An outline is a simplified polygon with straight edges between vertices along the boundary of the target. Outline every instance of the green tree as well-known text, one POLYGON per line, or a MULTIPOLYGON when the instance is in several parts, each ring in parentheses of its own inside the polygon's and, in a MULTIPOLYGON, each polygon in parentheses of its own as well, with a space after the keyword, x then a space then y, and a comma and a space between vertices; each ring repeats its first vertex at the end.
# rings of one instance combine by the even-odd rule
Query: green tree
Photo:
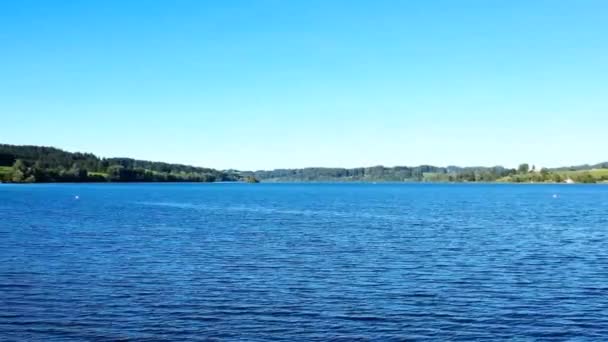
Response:
POLYGON ((522 174, 530 172, 529 171, 529 164, 525 163, 523 163, 519 165, 518 169, 518 173, 522 174))
POLYGON ((585 172, 575 177, 574 180, 581 183, 596 183, 596 181, 594 177, 589 173, 587 172, 585 172))
POLYGON ((19 182, 23 182, 27 176, 26 174, 27 172, 27 167, 24 161, 20 159, 17 159, 13 165, 12 170, 11 177, 11 181, 19 183, 19 182))
POLYGON ((259 180, 256 178, 252 176, 249 176, 245 177, 244 181, 247 183, 259 183, 259 180))
POLYGON ((550 172, 545 168, 541 168, 540 170, 540 174, 543 182, 549 180, 550 176, 550 172))
POLYGON ((77 165, 73 165, 69 172, 75 179, 82 180, 86 180, 88 173, 88 171, 87 170, 82 168, 77 165))
POLYGON ((123 175, 124 171, 123 172, 124 168, 122 165, 111 165, 113 166, 109 166, 107 170, 108 180, 113 181, 120 181, 123 175))
POLYGON ((559 183, 563 182, 563 178, 560 174, 556 173, 553 173, 551 177, 553 182, 559 183))
POLYGON ((23 172, 17 169, 14 169, 11 176, 11 181, 14 182, 19 183, 24 181, 25 176, 23 172))

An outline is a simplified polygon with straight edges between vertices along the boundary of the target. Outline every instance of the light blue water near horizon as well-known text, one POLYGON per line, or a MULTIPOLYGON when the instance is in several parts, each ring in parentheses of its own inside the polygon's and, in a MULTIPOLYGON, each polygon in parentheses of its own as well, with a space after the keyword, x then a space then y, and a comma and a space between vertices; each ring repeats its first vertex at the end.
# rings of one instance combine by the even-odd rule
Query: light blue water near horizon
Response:
POLYGON ((608 185, 422 184, 60 184, 2 185, 0 194, 0 339, 54 341, 142 339, 155 340, 284 340, 375 339, 390 340, 567 339, 598 340, 608 335, 608 185))

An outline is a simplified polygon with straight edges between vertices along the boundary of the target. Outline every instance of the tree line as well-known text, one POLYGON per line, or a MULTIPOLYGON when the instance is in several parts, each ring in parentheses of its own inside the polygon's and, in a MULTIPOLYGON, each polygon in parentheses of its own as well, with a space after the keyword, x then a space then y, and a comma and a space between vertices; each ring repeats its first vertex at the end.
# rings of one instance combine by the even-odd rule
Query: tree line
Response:
POLYGON ((165 182, 198 182, 237 181, 242 178, 235 172, 225 172, 209 168, 204 168, 185 165, 139 160, 127 158, 101 158, 89 153, 71 153, 52 147, 30 146, 23 146, 0 144, 0 181, 21 183, 26 182, 165 182))
POLYGON ((399 182, 513 182, 517 183, 538 182, 563 182, 568 179, 581 183, 591 183, 608 181, 608 163, 539 170, 534 166, 524 163, 517 168, 505 168, 501 166, 487 167, 460 167, 456 166, 440 167, 429 165, 410 167, 404 166, 388 167, 380 166, 353 168, 318 168, 280 169, 268 171, 224 171, 187 165, 122 158, 101 158, 89 153, 71 153, 53 147, 23 146, 0 144, 0 181, 5 182, 160 182, 197 182, 240 181, 251 183, 262 181, 302 182, 349 181, 374 182, 378 181, 399 182))
POLYGON ((355 168, 314 168, 292 169, 280 169, 268 171, 243 172, 242 175, 251 175, 261 180, 284 181, 390 181, 394 182, 413 181, 451 181, 456 182, 495 181, 500 178, 516 173, 516 171, 499 166, 493 167, 458 167, 454 166, 442 167, 427 165, 412 167, 403 166, 389 167, 379 166, 355 168))
MULTIPOLYGON (((501 166, 487 167, 461 167, 455 166, 441 167, 426 165, 411 167, 402 166, 390 167, 378 166, 363 168, 313 168, 291 169, 280 169, 269 171, 242 172, 241 175, 251 176, 264 181, 308 182, 313 181, 350 181, 373 182, 385 181, 394 182, 512 182, 516 183, 543 182, 561 183, 569 179, 575 182, 584 183, 594 183, 600 181, 608 181, 608 173, 598 174, 593 173, 592 166, 576 168, 566 168, 566 171, 578 171, 573 173, 564 172, 563 169, 539 169, 524 162, 517 168, 506 168, 501 166)), ((608 163, 604 163, 597 166, 608 165, 608 163)))

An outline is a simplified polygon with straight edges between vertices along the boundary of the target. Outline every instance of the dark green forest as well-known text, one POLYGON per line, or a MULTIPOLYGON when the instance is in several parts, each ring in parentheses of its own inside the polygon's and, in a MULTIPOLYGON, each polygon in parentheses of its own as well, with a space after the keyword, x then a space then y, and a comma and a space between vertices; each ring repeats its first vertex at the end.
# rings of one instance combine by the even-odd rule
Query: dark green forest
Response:
POLYGON ((411 167, 402 166, 392 167, 379 166, 355 168, 320 168, 280 169, 269 171, 221 171, 213 169, 177 164, 139 160, 128 158, 100 158, 90 153, 68 152, 53 147, 23 146, 0 144, 0 181, 18 183, 71 182, 201 182, 240 181, 248 183, 267 182, 336 182, 349 181, 372 182, 511 182, 515 183, 542 182, 560 183, 566 181, 585 183, 608 182, 608 163, 574 166, 551 169, 536 169, 534 165, 522 164, 516 169, 505 168, 501 166, 489 167, 461 167, 455 166, 441 167, 426 165, 411 167))
POLYGON ((608 163, 553 169, 538 169, 523 162, 517 169, 509 169, 501 166, 489 167, 459 167, 455 166, 441 167, 426 165, 411 167, 402 166, 392 167, 376 166, 372 167, 347 169, 343 168, 314 168, 292 169, 281 169, 270 171, 240 172, 241 176, 250 176, 263 181, 287 182, 292 181, 308 182, 313 181, 321 182, 326 181, 397 182, 510 182, 515 183, 544 182, 559 183, 569 180, 581 183, 592 183, 608 181, 608 170, 603 167, 608 167, 608 163))
POLYGON ((345 168, 314 168, 292 169, 281 169, 269 171, 242 172, 243 175, 251 175, 258 179, 263 180, 300 181, 390 181, 394 182, 411 181, 452 181, 456 182, 463 181, 494 181, 502 177, 508 176, 516 172, 511 170, 499 166, 495 167, 466 167, 464 168, 452 166, 448 167, 439 167, 427 165, 411 167, 402 166, 392 167, 377 166, 347 169, 345 168))
POLYGON ((101 158, 89 153, 71 153, 52 147, 30 146, 23 146, 0 144, 0 181, 20 183, 49 182, 200 182, 237 181, 242 178, 236 173, 224 172, 209 168, 204 168, 178 164, 173 164, 132 159, 128 158, 101 158))

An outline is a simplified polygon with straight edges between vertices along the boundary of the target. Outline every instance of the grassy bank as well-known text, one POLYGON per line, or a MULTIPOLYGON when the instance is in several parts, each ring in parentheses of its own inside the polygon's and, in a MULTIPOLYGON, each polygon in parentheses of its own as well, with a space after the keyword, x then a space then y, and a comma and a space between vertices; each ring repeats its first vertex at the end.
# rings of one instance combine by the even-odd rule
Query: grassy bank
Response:
POLYGON ((12 167, 6 166, 0 166, 0 181, 6 178, 12 171, 12 167))
POLYGON ((532 172, 512 175, 498 179, 499 182, 527 183, 531 182, 540 183, 562 183, 569 179, 577 183, 604 183, 608 182, 608 169, 589 169, 591 170, 562 171, 532 172))
POLYGON ((559 174, 560 174, 564 177, 569 177, 573 179, 588 174, 595 179, 599 181, 604 180, 608 180, 608 169, 594 169, 590 170, 568 171, 555 172, 559 174))

